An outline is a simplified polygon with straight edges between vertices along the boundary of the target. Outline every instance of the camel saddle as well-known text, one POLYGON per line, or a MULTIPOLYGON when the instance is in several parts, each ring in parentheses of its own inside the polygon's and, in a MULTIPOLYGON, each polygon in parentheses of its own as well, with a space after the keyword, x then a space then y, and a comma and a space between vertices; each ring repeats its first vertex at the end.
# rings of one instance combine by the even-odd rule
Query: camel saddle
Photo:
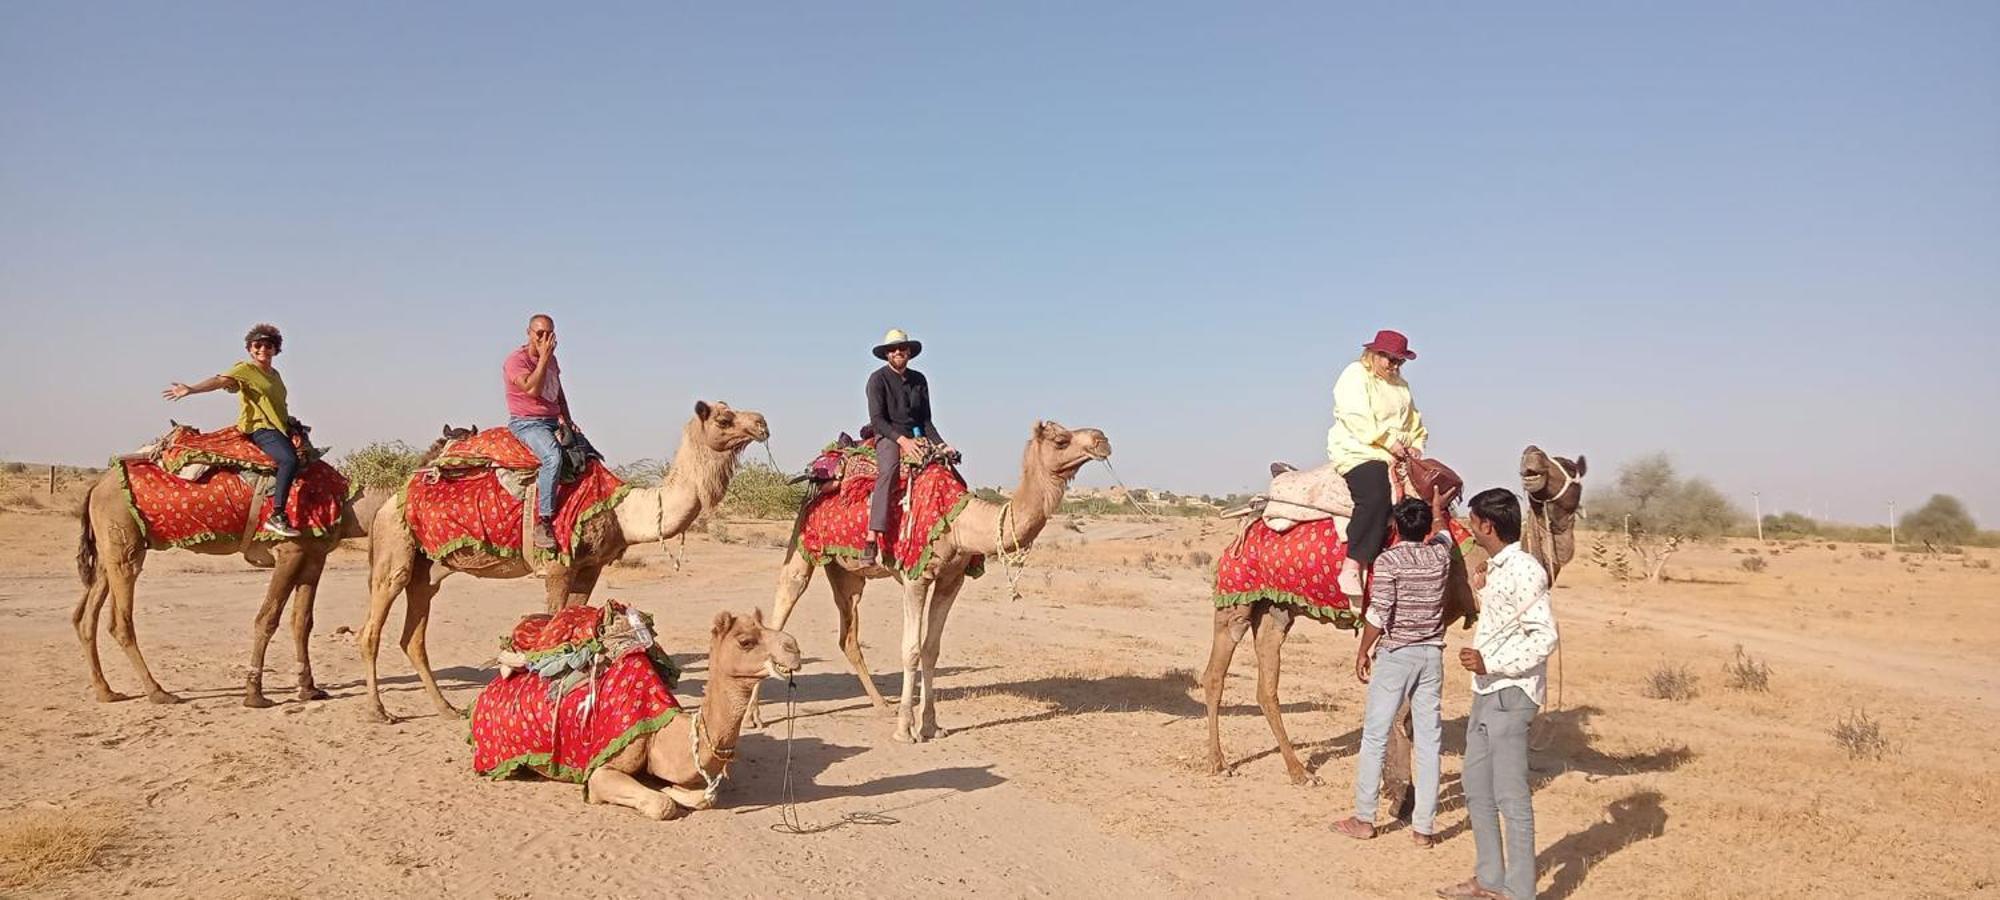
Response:
MULTIPOLYGON (((844 432, 809 463, 802 474, 792 479, 793 483, 812 482, 816 494, 839 492, 850 480, 864 479, 872 484, 880 472, 875 449, 875 437, 872 428, 864 427, 861 431, 861 439, 857 439, 844 432)), ((943 443, 930 438, 916 438, 916 449, 902 451, 900 462, 909 469, 920 469, 934 461, 942 461, 955 466, 962 458, 957 452, 943 453, 943 443)))

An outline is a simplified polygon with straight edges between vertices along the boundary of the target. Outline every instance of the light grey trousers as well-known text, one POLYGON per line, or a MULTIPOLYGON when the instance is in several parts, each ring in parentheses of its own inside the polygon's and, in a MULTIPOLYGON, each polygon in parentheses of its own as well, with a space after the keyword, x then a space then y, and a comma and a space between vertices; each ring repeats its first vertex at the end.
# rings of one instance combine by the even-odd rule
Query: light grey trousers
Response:
POLYGON ((1407 698, 1412 708, 1415 806, 1411 825, 1416 832, 1434 835, 1440 768, 1441 736, 1440 710, 1442 679, 1442 646, 1414 645, 1376 653, 1368 688, 1355 789, 1355 818, 1372 824, 1376 817, 1382 770, 1391 729, 1402 702, 1407 698))
POLYGON ((1468 722, 1462 780, 1470 825, 1475 839, 1477 881, 1486 889, 1504 892, 1515 900, 1529 900, 1535 895, 1536 873, 1533 811, 1528 780, 1528 730, 1538 708, 1521 688, 1509 687, 1492 694, 1474 694, 1468 722))

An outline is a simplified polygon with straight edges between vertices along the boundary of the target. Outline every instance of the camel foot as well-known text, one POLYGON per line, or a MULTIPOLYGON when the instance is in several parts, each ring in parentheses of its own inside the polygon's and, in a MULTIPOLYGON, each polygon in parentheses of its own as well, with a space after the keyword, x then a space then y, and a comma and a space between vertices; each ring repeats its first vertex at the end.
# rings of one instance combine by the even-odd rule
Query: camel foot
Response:
POLYGON ((468 717, 468 713, 448 703, 438 703, 437 708, 439 716, 446 719, 464 719, 468 717))
POLYGON ((156 689, 149 692, 147 697, 148 701, 157 704, 165 705, 178 704, 184 702, 182 698, 163 689, 156 689))
POLYGON ((925 727, 920 733, 920 737, 926 741, 940 739, 947 737, 950 733, 948 729, 943 728, 933 723, 925 727))
POLYGON ((312 685, 303 685, 297 690, 296 697, 301 701, 316 701, 329 699, 330 695, 325 691, 312 685))
POLYGON ((1224 763, 1219 757, 1210 759, 1208 771, 1210 775, 1226 777, 1235 775, 1234 770, 1224 764, 1224 763))
POLYGON ((1310 774, 1302 768, 1295 770, 1289 771, 1289 778, 1292 784, 1299 786, 1318 787, 1324 783, 1318 776, 1310 774))
POLYGON ((900 727, 892 732, 891 737, 892 740, 899 743, 912 744, 919 742, 906 727, 900 727))
POLYGON ((98 685, 93 688, 95 700, 101 703, 109 703, 120 702, 132 699, 131 695, 124 694, 111 689, 108 685, 98 685))
POLYGON ((388 725, 398 724, 399 720, 387 713, 385 708, 378 703, 365 713, 369 721, 379 724, 388 725))
POLYGON ((756 708, 754 706, 745 713, 743 721, 743 729, 747 731, 755 731, 762 730, 765 724, 756 708))
POLYGON ((242 704, 248 708, 269 708, 277 705, 260 692, 246 694, 242 704))

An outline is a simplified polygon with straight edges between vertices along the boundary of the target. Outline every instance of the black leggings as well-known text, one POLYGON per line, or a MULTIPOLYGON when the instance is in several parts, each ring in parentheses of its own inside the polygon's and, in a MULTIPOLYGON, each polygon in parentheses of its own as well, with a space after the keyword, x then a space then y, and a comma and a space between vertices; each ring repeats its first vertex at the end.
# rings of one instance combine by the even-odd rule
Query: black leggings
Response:
POLYGON ((1391 490, 1388 465, 1380 461, 1370 461, 1354 468, 1344 475, 1352 499, 1353 511, 1347 533, 1349 557, 1365 568, 1372 565, 1386 544, 1391 507, 1391 490))
POLYGON ((251 432, 248 436, 255 445, 274 461, 276 470, 275 494, 273 507, 274 515, 283 518, 286 514, 287 503, 299 465, 295 449, 288 435, 275 429, 265 428, 251 432))

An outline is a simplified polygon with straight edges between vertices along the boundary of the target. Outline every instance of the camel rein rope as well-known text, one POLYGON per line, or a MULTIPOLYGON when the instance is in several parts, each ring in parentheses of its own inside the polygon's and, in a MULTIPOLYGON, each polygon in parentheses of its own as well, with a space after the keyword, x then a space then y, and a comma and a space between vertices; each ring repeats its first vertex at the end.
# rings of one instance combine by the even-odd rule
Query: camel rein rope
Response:
POLYGON ((853 812, 845 814, 833 824, 804 823, 798 815, 795 785, 792 774, 792 753, 797 717, 796 682, 794 677, 787 676, 785 757, 779 806, 781 822, 771 824, 771 830, 783 834, 806 835, 835 830, 847 825, 900 825, 900 820, 884 814, 871 812, 853 812))
MULTIPOLYGON (((1558 565, 1554 541, 1555 534, 1549 508, 1566 494, 1572 486, 1581 488, 1582 476, 1570 474, 1560 462, 1550 458, 1556 462, 1555 468, 1565 476, 1564 486, 1546 499, 1539 499, 1530 495, 1531 507, 1540 519, 1549 563, 1551 601, 1554 585, 1554 571, 1558 565)), ((1562 642, 1558 637, 1554 654, 1556 663, 1555 694, 1555 704, 1546 712, 1550 714, 1559 713, 1563 707, 1564 678, 1562 642)), ((1538 746, 1533 738, 1531 725, 1530 749, 1540 752, 1548 750, 1554 741, 1552 729, 1544 729, 1543 739, 1538 746)))

